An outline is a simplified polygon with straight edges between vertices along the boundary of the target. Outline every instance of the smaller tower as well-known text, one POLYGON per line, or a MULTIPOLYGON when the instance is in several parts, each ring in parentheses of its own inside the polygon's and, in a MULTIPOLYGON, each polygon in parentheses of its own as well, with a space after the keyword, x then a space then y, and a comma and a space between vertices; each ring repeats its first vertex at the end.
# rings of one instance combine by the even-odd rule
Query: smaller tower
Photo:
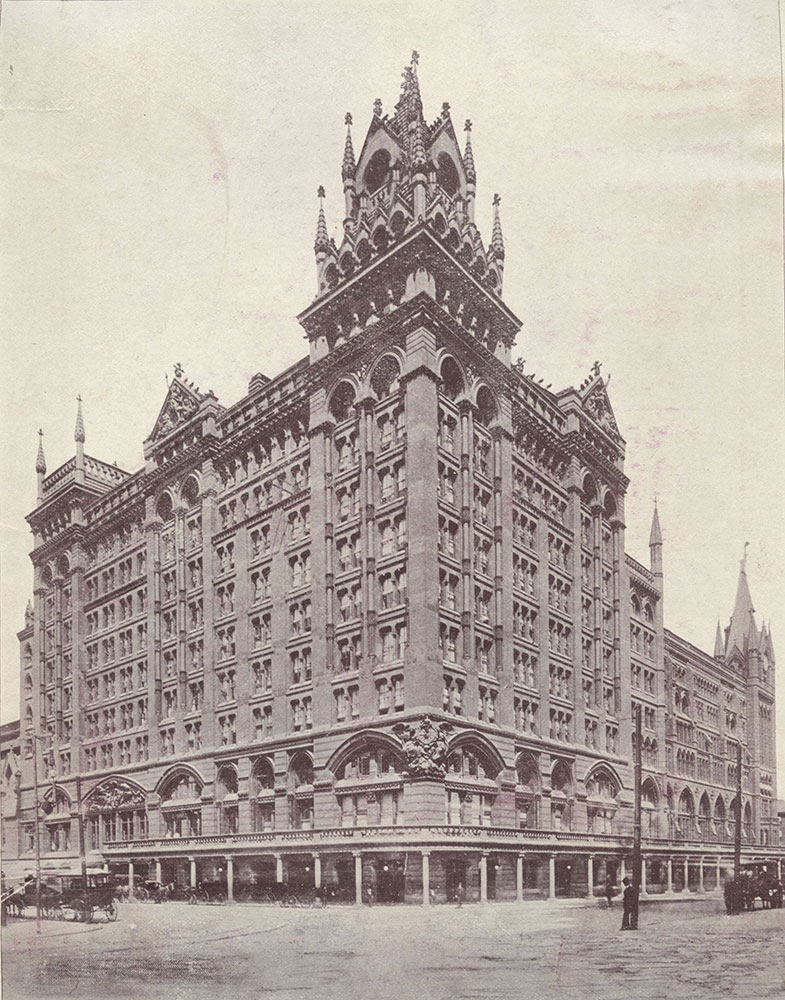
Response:
POLYGON ((464 129, 466 133, 466 142, 463 157, 466 176, 467 212, 469 221, 474 223, 474 206, 476 190, 476 172, 471 141, 472 122, 468 118, 465 123, 464 129))
POLYGON ((46 463, 44 455, 42 439, 43 439, 43 431, 39 428, 39 443, 35 469, 37 474, 37 503, 40 504, 43 500, 43 487, 44 477, 46 473, 46 463))
POLYGON ((501 199, 498 193, 494 195, 493 202, 494 214, 492 235, 489 248, 489 257, 498 277, 498 285, 497 292, 501 295, 503 280, 505 251, 504 242, 500 219, 500 203, 501 199))
POLYGON ((85 432, 82 409, 82 399, 80 394, 77 397, 78 406, 74 434, 74 440, 76 445, 75 460, 75 467, 78 473, 84 474, 84 454, 85 432))
POLYGON ((663 580, 663 544, 658 512, 657 502, 655 501, 654 510, 651 527, 649 540, 650 556, 650 566, 661 591, 663 580))
POLYGON ((719 618, 718 618, 715 638, 714 657, 718 659, 724 659, 725 649, 724 641, 719 618))
POLYGON ((347 129, 342 166, 342 176, 345 199, 345 207, 346 221, 351 221, 356 195, 355 191, 356 165, 351 133, 352 117, 351 112, 346 112, 345 121, 347 129))

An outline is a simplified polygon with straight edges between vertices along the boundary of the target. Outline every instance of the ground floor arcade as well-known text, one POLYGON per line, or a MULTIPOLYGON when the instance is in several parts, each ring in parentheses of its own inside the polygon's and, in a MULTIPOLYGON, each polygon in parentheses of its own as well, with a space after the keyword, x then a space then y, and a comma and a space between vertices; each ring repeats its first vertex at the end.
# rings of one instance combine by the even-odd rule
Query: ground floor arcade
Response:
MULTIPOLYGON (((597 896, 603 896, 609 883, 617 889, 633 864, 627 851, 576 851, 555 853, 545 850, 482 850, 453 847, 424 849, 376 848, 364 850, 275 851, 267 853, 243 851, 143 854, 108 859, 110 869, 133 882, 138 876, 172 886, 175 894, 184 895, 199 884, 223 892, 230 900, 251 901, 273 898, 284 889, 294 892, 314 890, 328 902, 437 904, 458 901, 475 902, 597 896)), ((732 856, 720 854, 652 853, 644 853, 641 890, 644 895, 710 892, 721 888, 733 867, 732 856)), ((785 857, 767 858, 782 877, 785 872, 785 857)))

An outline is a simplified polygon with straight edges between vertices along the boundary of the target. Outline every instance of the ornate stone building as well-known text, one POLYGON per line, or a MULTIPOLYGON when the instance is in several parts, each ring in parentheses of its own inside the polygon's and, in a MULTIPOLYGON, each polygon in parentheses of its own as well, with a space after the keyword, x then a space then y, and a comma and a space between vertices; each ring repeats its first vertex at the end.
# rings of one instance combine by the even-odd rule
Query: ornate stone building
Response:
POLYGON ((80 405, 75 456, 49 475, 39 449, 37 506, 28 519, 34 535, 34 599, 19 637, 21 649, 21 739, 12 818, 6 818, 6 859, 30 869, 34 844, 33 754, 42 777, 41 844, 47 866, 78 856, 77 817, 83 815, 90 861, 177 883, 222 882, 234 897, 253 897, 275 883, 322 885, 337 898, 427 902, 453 898, 461 884, 470 900, 581 893, 620 875, 632 845, 632 708, 642 704, 646 891, 715 886, 732 854, 735 740, 745 746, 743 821, 746 854, 770 857, 775 835, 774 678, 771 636, 755 624, 744 568, 730 626, 710 657, 663 627, 663 544, 655 510, 648 569, 625 553, 625 448, 598 364, 580 387, 551 392, 510 359, 520 323, 502 298, 505 252, 497 196, 491 240, 485 245, 474 223, 476 180, 469 122, 462 150, 447 103, 433 123, 424 120, 414 56, 392 115, 377 100, 361 152, 355 156, 349 115, 342 168, 346 215, 340 247, 330 238, 320 201, 315 245, 317 296, 300 315, 310 354, 275 378, 255 375, 245 397, 228 407, 194 387, 178 368, 144 448, 145 467, 131 474, 87 454, 80 405))

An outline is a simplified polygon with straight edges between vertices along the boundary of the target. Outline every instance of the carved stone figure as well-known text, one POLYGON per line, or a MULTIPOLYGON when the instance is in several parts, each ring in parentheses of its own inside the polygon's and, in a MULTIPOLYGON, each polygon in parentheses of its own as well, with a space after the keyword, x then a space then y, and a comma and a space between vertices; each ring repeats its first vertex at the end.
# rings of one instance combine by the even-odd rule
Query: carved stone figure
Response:
POLYGON ((99 787, 90 797, 90 803, 93 808, 100 810, 114 811, 119 808, 129 806, 137 806, 142 807, 145 803, 144 794, 139 790, 119 780, 111 779, 99 787))
POLYGON ((446 771, 448 736, 452 728, 448 723, 435 724, 427 714, 415 725, 402 723, 396 726, 394 730, 402 742, 406 773, 411 777, 444 778, 446 771))

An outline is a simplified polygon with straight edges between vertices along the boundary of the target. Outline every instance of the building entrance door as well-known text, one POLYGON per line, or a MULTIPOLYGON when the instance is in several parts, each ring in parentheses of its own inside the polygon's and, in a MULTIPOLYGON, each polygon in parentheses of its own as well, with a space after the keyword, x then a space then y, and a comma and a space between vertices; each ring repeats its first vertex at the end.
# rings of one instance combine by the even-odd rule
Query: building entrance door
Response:
POLYGON ((451 858, 446 861, 446 892, 447 900, 452 902, 458 900, 459 888, 462 889, 464 899, 467 898, 467 888, 468 862, 462 858, 451 858))

